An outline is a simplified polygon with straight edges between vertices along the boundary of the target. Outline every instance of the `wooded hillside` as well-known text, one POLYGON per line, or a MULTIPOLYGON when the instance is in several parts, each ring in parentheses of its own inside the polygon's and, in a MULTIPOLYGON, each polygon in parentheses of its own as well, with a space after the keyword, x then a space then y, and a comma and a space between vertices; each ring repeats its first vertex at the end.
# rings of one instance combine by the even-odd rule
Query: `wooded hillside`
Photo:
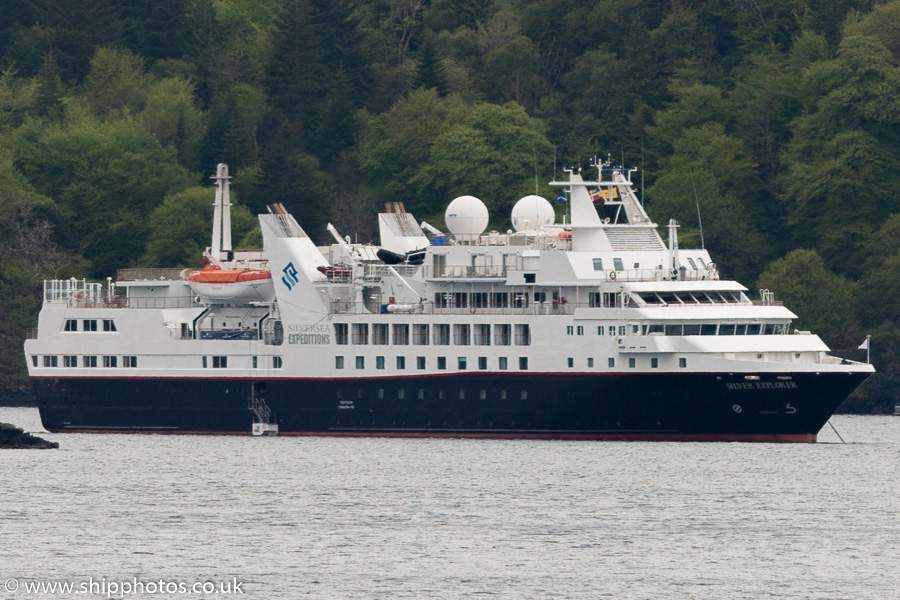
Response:
POLYGON ((241 212, 235 215, 235 238, 245 247, 261 243, 253 215, 281 201, 316 241, 327 242, 327 221, 364 242, 374 238, 375 214, 386 200, 402 201, 418 217, 441 223, 445 204, 456 195, 473 194, 487 202, 495 227, 506 229, 511 204, 536 188, 545 196, 556 166, 582 164, 597 153, 638 168, 649 213, 658 222, 681 221, 681 246, 700 245, 697 206, 702 217, 704 240, 725 275, 753 289, 768 288, 801 317, 794 326, 817 331, 838 354, 864 360, 857 347, 871 332, 873 361, 879 372, 844 408, 887 411, 900 390, 900 304, 891 296, 900 279, 900 1, 848 0, 354 0, 78 0, 5 0, 0 39, 0 388, 28 385, 21 347, 25 329, 35 325, 43 277, 105 277, 126 266, 196 266, 207 241, 212 210, 209 180, 219 162, 229 163, 241 212))

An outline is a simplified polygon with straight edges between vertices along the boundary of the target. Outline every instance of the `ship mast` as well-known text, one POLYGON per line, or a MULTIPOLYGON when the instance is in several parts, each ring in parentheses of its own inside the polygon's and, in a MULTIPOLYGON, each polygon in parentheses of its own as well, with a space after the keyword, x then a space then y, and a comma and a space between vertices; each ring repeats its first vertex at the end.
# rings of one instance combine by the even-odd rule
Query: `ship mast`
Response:
POLYGON ((230 260, 232 255, 231 223, 230 210, 231 206, 230 197, 230 177, 228 173, 228 166, 224 163, 218 163, 216 176, 209 177, 216 181, 217 189, 214 204, 214 211, 212 241, 209 254, 215 261, 230 260))

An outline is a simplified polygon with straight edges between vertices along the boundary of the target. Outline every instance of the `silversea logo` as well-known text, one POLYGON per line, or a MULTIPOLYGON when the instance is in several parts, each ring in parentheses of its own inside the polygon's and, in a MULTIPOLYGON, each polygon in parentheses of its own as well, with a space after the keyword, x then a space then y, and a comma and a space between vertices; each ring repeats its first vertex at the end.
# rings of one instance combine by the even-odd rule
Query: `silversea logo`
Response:
POLYGON ((331 329, 329 325, 289 325, 288 330, 288 344, 299 345, 329 345, 331 342, 331 329))
POLYGON ((290 292, 292 289, 299 281, 297 274, 297 270, 293 263, 289 262, 283 269, 284 276, 282 277, 282 281, 287 287, 290 292))

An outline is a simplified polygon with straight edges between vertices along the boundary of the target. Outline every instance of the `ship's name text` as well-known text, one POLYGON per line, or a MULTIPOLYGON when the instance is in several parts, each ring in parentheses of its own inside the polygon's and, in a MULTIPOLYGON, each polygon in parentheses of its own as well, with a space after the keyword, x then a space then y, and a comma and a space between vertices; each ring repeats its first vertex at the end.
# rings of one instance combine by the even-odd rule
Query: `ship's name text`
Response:
POLYGON ((776 382, 743 382, 725 383, 726 389, 731 390, 766 389, 797 389, 798 387, 797 382, 787 381, 780 381, 776 382))
POLYGON ((329 345, 331 342, 331 330, 329 325, 288 325, 288 344, 297 345, 329 345))

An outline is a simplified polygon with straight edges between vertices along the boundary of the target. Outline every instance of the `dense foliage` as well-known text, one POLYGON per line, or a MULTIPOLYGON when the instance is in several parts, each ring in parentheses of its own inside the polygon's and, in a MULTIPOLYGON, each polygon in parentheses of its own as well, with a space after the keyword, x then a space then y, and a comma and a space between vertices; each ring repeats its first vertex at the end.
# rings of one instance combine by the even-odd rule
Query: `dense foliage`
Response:
MULTIPOLYGON (((4 1, 0 48, 0 388, 25 384, 21 345, 24 329, 35 322, 42 278, 78 275, 102 279, 122 266, 196 266, 208 233, 203 190, 219 161, 230 164, 238 200, 253 214, 282 201, 316 240, 324 242, 327 221, 365 241, 374 234, 374 214, 384 201, 403 201, 417 216, 438 222, 448 199, 466 192, 484 198, 499 229, 516 199, 545 185, 561 164, 577 165, 598 151, 641 170, 642 193, 655 220, 680 219, 683 246, 700 242, 698 206, 705 240, 726 276, 772 290, 801 316, 795 326, 817 330, 837 352, 861 360, 857 345, 871 332, 873 360, 881 372, 854 397, 855 406, 884 410, 897 399, 900 373, 890 367, 900 360, 900 313, 891 293, 900 283, 900 1, 856 0, 493 0, 161 0, 125 4, 117 0, 4 1)), ((242 237, 254 240, 253 221, 246 213, 235 218, 242 237)))

